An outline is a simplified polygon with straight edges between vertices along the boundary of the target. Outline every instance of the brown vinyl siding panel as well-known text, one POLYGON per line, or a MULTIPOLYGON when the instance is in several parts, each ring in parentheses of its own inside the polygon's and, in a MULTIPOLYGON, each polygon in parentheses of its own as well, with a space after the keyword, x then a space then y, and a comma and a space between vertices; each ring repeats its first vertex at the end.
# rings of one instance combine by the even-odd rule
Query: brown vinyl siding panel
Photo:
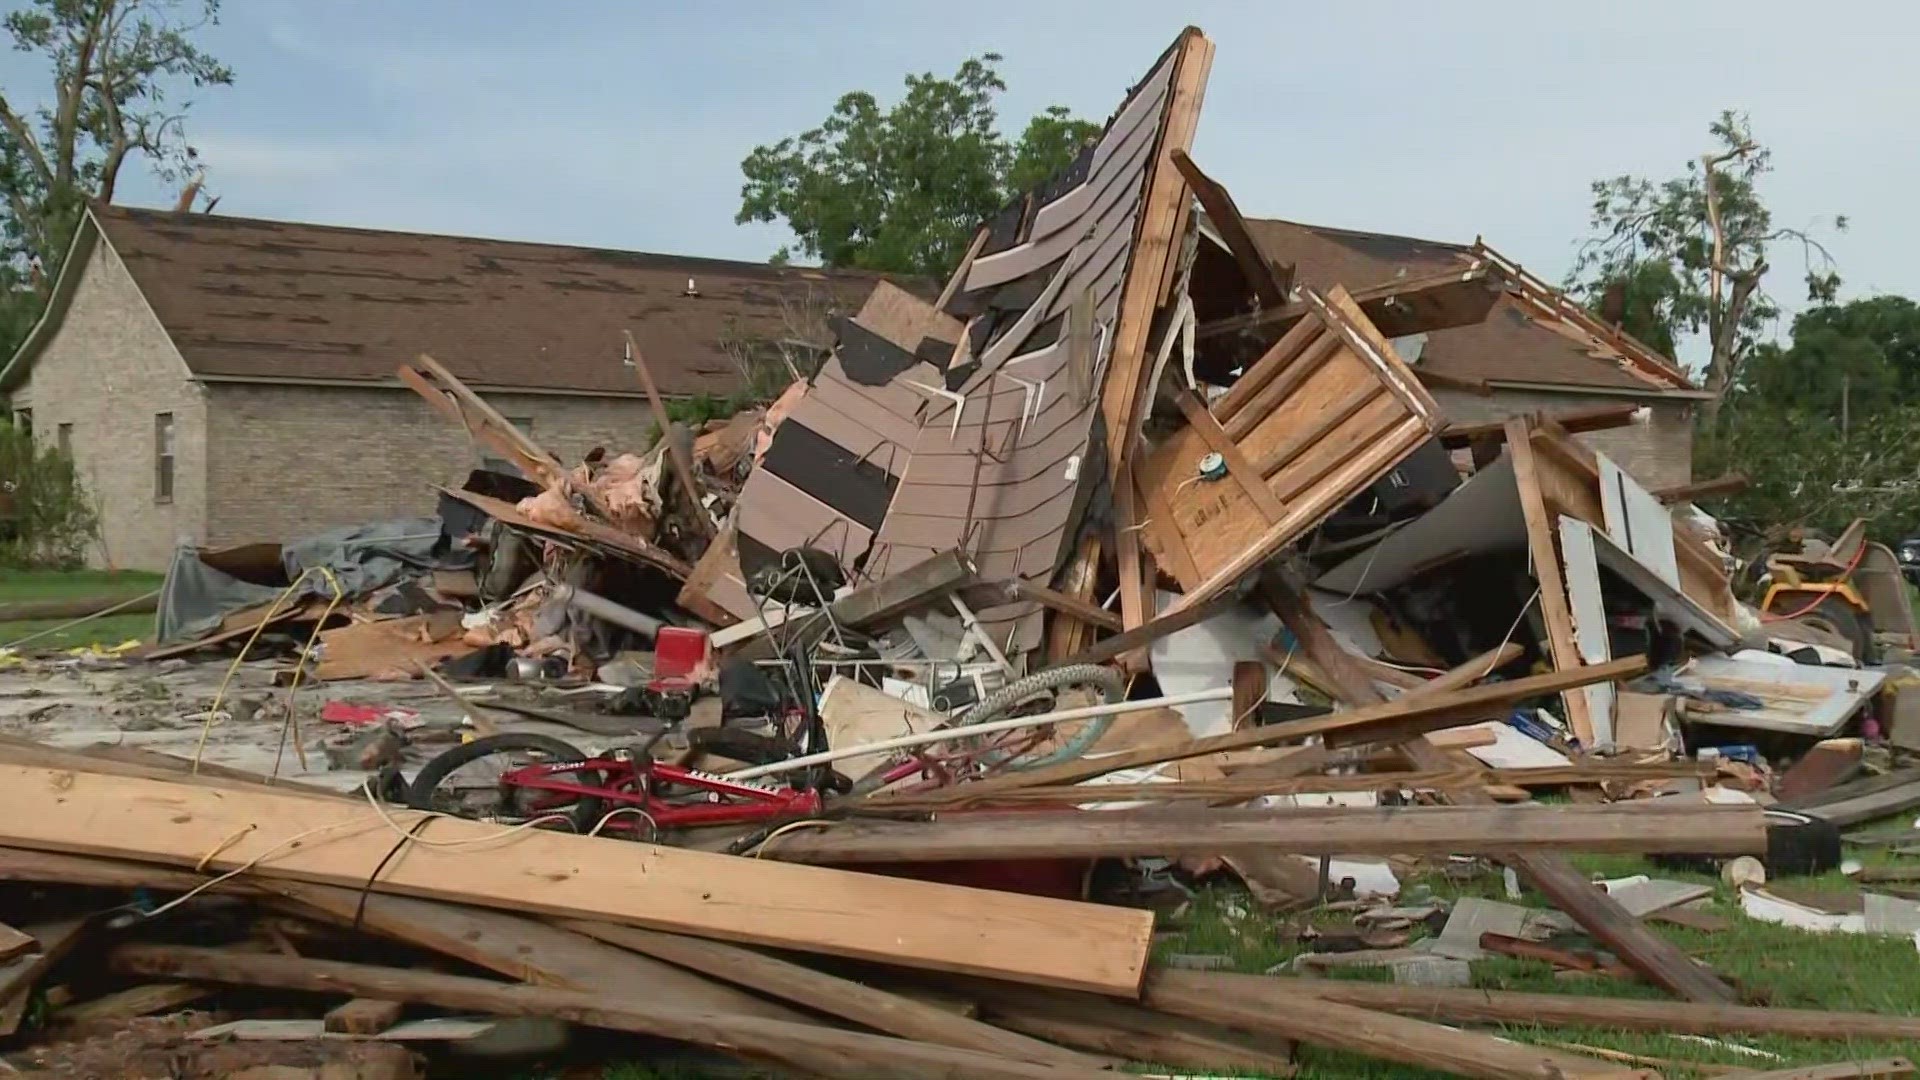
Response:
POLYGON ((992 298, 968 295, 1010 286, 1022 275, 1046 275, 1032 304, 1012 318, 978 355, 978 367, 961 383, 962 405, 940 399, 930 408, 891 511, 877 536, 870 571, 883 578, 948 547, 966 547, 984 580, 1049 577, 1063 558, 1080 485, 1094 470, 1086 455, 1097 406, 1092 378, 1077 386, 1066 368, 1073 351, 1064 340, 1029 347, 1029 336, 1050 321, 1063 320, 1074 303, 1091 289, 1095 324, 1110 338, 1146 181, 1165 114, 1177 52, 1169 50, 1129 97, 1092 151, 1085 179, 1032 213, 1032 233, 1008 247, 985 254, 971 266, 956 308, 991 307, 992 298), (1022 423, 1030 392, 1006 376, 1045 386, 1046 401, 1022 423))

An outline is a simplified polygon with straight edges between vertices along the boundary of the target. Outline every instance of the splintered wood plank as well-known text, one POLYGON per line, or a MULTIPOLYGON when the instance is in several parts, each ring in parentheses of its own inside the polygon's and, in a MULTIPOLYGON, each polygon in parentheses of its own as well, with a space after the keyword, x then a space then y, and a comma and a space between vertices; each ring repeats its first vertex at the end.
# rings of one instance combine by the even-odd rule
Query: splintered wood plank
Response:
POLYGON ((1205 405, 1191 390, 1176 394, 1176 400, 1192 430, 1196 431, 1211 450, 1224 459, 1230 477, 1270 525, 1285 515, 1285 508, 1268 487, 1263 472, 1254 467, 1207 410, 1205 405))
POLYGON ((1302 807, 1189 809, 1164 808, 1069 812, 1045 809, 950 815, 932 822, 859 820, 785 834, 766 844, 764 858, 835 865, 1016 859, 1173 857, 1252 853, 1311 855, 1496 855, 1564 849, 1595 853, 1689 853, 1727 855, 1764 853, 1766 845, 1765 817, 1757 807, 1685 805, 1668 812, 1629 803, 1555 806, 1302 807))
POLYGON ((972 1049, 1022 1061, 1089 1069, 1101 1068, 1104 1062, 1021 1035, 1010 1033, 934 1006, 755 951, 717 942, 601 923, 572 922, 563 925, 578 932, 677 966, 843 1019, 883 1033, 940 1045, 972 1049))
POLYGON ((26 931, 40 946, 38 951, 25 954, 0 965, 0 1037, 11 1036, 18 1030, 23 1019, 29 995, 35 983, 78 946, 86 934, 88 919, 76 918, 31 925, 26 931))
MULTIPOLYGON (((1646 670, 1645 657, 1632 657, 1572 672, 1556 672, 1421 697, 1408 697, 1339 713, 1230 732, 1171 746, 1152 745, 996 777, 916 795, 913 801, 965 801, 1019 788, 1075 783, 1123 769, 1264 746, 1277 746, 1318 737, 1331 746, 1404 741, 1422 733, 1503 716, 1514 702, 1603 679, 1630 679, 1646 670)), ((1311 759, 1305 751, 1297 757, 1310 762, 1309 769, 1323 768, 1327 761, 1311 759)), ((1452 763, 1443 759, 1436 769, 1452 770, 1452 763)), ((884 797, 873 800, 877 805, 890 802, 884 797)))
POLYGON ((1116 482, 1124 475, 1122 467, 1130 460, 1138 425, 1148 342, 1154 315, 1165 292, 1176 243, 1184 229, 1189 201, 1186 183, 1169 159, 1173 149, 1190 149, 1212 58, 1214 44, 1196 29, 1188 28, 1178 41, 1172 90, 1165 108, 1154 164, 1148 174, 1140 219, 1134 236, 1114 330, 1114 342, 1101 394, 1101 411, 1105 419, 1110 475, 1116 482))
POLYGON ((0 844, 225 870, 249 867, 253 876, 330 884, 467 903, 516 911, 612 921, 765 945, 1131 996, 1137 988, 1151 932, 1151 914, 1050 899, 995 895, 990 905, 973 889, 786 865, 637 843, 618 860, 602 859, 604 840, 532 829, 505 836, 495 824, 437 817, 424 832, 437 846, 408 846, 395 857, 395 824, 403 831, 423 819, 416 811, 395 811, 385 818, 363 805, 260 792, 208 790, 189 784, 16 766, 0 766, 0 844), (476 859, 472 846, 446 846, 462 841, 498 844, 488 857, 476 859))
MULTIPOLYGON (((1390 1016, 1302 993, 1279 1008, 1241 996, 1221 994, 1205 976, 1212 973, 1157 970, 1151 976, 1142 999, 1149 1007, 1240 1030, 1273 1034, 1320 1046, 1393 1062, 1489 1080, 1565 1080, 1569 1077, 1658 1078, 1649 1070, 1624 1070, 1559 1052, 1430 1023, 1390 1016)), ((1318 980, 1271 979, 1279 995, 1286 995, 1285 984, 1318 980)))
POLYGON ((1170 158, 1194 192, 1263 307, 1278 307, 1288 302, 1287 288, 1248 230, 1245 221, 1227 190, 1203 172, 1184 149, 1174 148, 1170 158))
MULTIPOLYGON (((1583 664, 1576 639, 1567 590, 1555 541, 1555 521, 1541 487, 1541 471, 1530 434, 1528 421, 1518 418, 1508 421, 1507 442, 1526 526, 1532 571, 1539 584, 1537 600, 1547 628, 1549 652, 1556 670, 1570 670, 1583 664)), ((1595 732, 1586 694, 1570 690, 1561 696, 1570 727, 1582 746, 1594 746, 1595 732)))
POLYGON ((1095 1080, 1112 1076, 1104 1071, 1038 1066, 983 1053, 825 1027, 700 1010, 674 1000, 615 985, 583 991, 510 984, 427 971, 164 945, 127 945, 113 952, 109 963, 116 971, 321 993, 343 993, 502 1016, 538 1016, 699 1045, 824 1076, 865 1075, 944 1080, 965 1076, 994 1080, 1095 1080))
MULTIPOLYGON (((1158 612, 1152 585, 1146 574, 1144 554, 1137 526, 1140 522, 1132 466, 1122 469, 1122 475, 1113 488, 1114 538, 1116 568, 1123 630, 1132 630, 1144 624, 1158 612)), ((1143 670, 1146 665, 1144 653, 1138 650, 1122 657, 1123 666, 1132 671, 1143 670)))

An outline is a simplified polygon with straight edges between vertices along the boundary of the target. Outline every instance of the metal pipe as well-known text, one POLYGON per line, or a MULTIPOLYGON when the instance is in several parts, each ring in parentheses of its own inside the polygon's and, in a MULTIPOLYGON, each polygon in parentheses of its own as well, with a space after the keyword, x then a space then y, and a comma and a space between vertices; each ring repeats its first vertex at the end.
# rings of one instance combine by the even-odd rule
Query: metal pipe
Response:
POLYGON ((786 772, 857 756, 1042 725, 1142 710, 1232 699, 1232 688, 1223 687, 1163 697, 1103 704, 959 727, 937 729, 866 744, 821 752, 726 774, 729 780, 742 780, 786 772))
POLYGON ((665 624, 662 620, 630 608, 593 593, 569 585, 558 585, 555 592, 563 604, 572 609, 633 631, 651 642, 665 624))

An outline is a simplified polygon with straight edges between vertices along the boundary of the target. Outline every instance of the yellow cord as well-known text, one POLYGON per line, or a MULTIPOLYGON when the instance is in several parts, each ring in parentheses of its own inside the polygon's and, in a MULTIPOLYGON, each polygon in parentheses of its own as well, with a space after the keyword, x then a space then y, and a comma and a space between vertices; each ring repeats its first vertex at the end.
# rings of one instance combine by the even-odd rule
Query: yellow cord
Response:
POLYGON ((311 657, 320 632, 343 598, 343 590, 331 569, 323 566, 303 572, 302 577, 316 569, 323 575, 332 593, 331 597, 319 620, 315 623, 311 634, 296 663, 285 702, 286 716, 283 723, 274 766, 269 779, 278 777, 289 730, 292 734, 297 757, 303 772, 309 770, 298 728, 294 696, 298 689, 308 661, 311 657))
POLYGON ((282 604, 299 588, 308 574, 304 572, 278 595, 257 624, 223 677, 203 724, 192 760, 191 775, 197 775, 204 749, 212 726, 233 678, 260 635, 279 612, 282 604))

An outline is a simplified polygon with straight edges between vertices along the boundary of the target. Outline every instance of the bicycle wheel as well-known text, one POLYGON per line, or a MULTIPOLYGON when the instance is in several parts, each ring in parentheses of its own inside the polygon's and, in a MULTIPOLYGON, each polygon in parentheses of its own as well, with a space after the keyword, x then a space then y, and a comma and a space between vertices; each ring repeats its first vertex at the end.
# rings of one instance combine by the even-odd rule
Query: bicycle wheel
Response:
MULTIPOLYGON (((576 832, 586 833, 598 823, 606 805, 602 798, 536 790, 502 783, 508 772, 534 764, 561 764, 586 760, 588 755, 559 739, 531 733, 505 733, 478 738, 447 750, 424 765, 407 789, 407 804, 414 809, 485 820, 523 821, 544 815, 563 814, 576 832)), ((554 779, 597 789, 606 782, 600 770, 581 768, 548 774, 554 779)))
MULTIPOLYGON (((967 726, 1015 716, 1042 713, 1066 707, 1117 702, 1125 698, 1126 682, 1116 670, 1095 664, 1079 664, 1050 669, 1032 674, 993 691, 954 720, 954 726, 967 726)), ((988 767, 1015 770, 1033 769, 1075 759, 1092 747, 1112 724, 1111 715, 1053 724, 1050 738, 1020 750, 999 750, 992 747, 1010 742, 1032 744, 1031 729, 984 737, 993 741, 981 757, 988 767)))

